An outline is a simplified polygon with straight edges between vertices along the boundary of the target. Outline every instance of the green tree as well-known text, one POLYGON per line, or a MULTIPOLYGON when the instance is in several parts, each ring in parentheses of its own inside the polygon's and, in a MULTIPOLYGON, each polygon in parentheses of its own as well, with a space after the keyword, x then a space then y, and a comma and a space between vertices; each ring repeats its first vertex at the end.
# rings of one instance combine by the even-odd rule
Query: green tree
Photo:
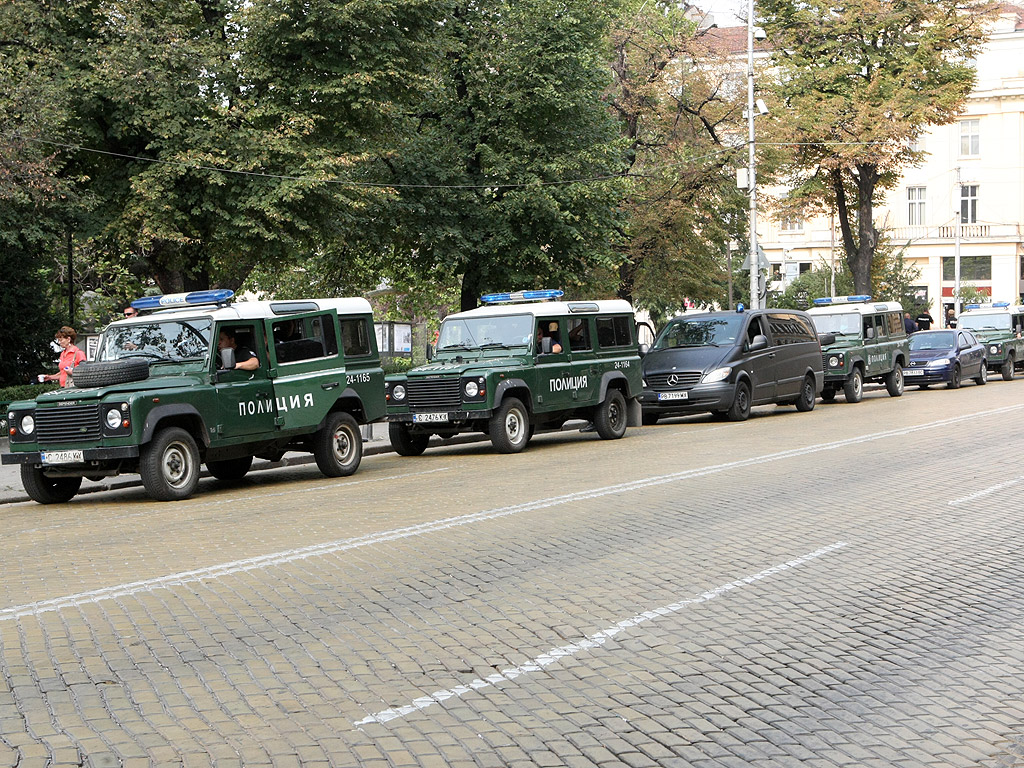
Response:
POLYGON ((612 67, 614 82, 611 103, 625 141, 629 175, 628 193, 623 202, 624 224, 622 241, 623 261, 619 269, 619 296, 659 314, 679 308, 686 297, 700 303, 727 303, 727 242, 743 237, 745 196, 736 189, 734 166, 744 153, 732 140, 742 109, 742 95, 734 86, 734 66, 708 29, 702 29, 686 15, 686 7, 664 0, 653 2, 626 3, 612 36, 612 67))
POLYGON ((337 183, 357 177, 357 164, 389 138, 398 108, 423 86, 439 17, 439 0, 323 0, 314 4, 295 0, 261 3, 227 0, 116 0, 98 5, 78 34, 75 84, 77 126, 82 145, 98 151, 75 151, 71 171, 89 182, 86 187, 101 203, 82 225, 81 234, 95 245, 94 252, 127 255, 166 292, 218 286, 237 288, 256 264, 284 263, 296 253, 312 253, 345 240, 345 233, 360 230, 368 199, 386 194, 381 190, 337 183))
POLYGON ((361 250, 373 254, 375 241, 391 245, 385 255, 378 246, 374 257, 404 260, 415 275, 438 284, 460 282, 460 307, 473 308, 482 292, 545 286, 570 288, 587 280, 588 273, 617 264, 614 242, 622 163, 615 125, 602 98, 608 84, 604 44, 615 3, 568 3, 556 0, 452 0, 441 28, 443 59, 437 62, 435 86, 418 109, 408 112, 393 151, 380 154, 375 176, 393 185, 394 195, 376 207, 361 250))
POLYGON ((871 269, 880 237, 873 221, 873 208, 880 192, 894 184, 902 167, 920 160, 911 143, 929 126, 950 123, 959 113, 974 84, 975 74, 971 61, 985 39, 984 27, 991 5, 983 0, 852 0, 839 4, 826 0, 759 0, 757 7, 772 44, 779 72, 778 93, 787 106, 784 116, 776 116, 777 139, 795 147, 789 173, 792 188, 788 205, 800 210, 836 210, 842 234, 842 244, 857 293, 871 293, 871 269))

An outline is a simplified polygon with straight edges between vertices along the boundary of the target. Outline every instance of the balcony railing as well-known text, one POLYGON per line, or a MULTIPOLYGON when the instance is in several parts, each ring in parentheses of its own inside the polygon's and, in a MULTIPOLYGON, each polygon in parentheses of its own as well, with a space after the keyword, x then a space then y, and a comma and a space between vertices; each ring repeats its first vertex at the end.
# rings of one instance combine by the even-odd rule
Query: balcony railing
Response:
MULTIPOLYGON (((956 238, 956 224, 947 224, 934 227, 919 226, 895 227, 887 230, 889 237, 897 243, 909 241, 928 240, 952 240, 956 238)), ((989 238, 1000 238, 1021 239, 1021 226, 1016 224, 961 224, 960 229, 960 236, 962 240, 973 240, 989 238)))

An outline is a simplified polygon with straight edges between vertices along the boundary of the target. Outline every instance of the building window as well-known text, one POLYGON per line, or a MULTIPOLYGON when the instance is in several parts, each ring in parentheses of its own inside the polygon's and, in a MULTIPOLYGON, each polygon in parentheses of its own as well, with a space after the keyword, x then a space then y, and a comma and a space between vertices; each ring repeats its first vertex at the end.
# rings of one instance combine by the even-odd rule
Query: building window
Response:
POLYGON ((923 226, 925 223, 925 200, 926 188, 922 186, 907 187, 908 205, 908 224, 911 226, 923 226))
POLYGON ((980 120, 978 119, 960 121, 960 156, 976 156, 980 154, 980 120))
POLYGON ((800 218, 790 217, 788 216, 781 219, 780 224, 780 232, 803 232, 803 220, 800 218))
MULTIPOLYGON (((990 281, 992 273, 991 264, 991 256, 962 256, 961 261, 961 282, 990 281)), ((955 257, 943 257, 942 264, 942 277, 943 281, 951 282, 955 280, 955 257)))
POLYGON ((978 193, 979 185, 961 185, 960 223, 965 224, 973 224, 978 222, 978 193))

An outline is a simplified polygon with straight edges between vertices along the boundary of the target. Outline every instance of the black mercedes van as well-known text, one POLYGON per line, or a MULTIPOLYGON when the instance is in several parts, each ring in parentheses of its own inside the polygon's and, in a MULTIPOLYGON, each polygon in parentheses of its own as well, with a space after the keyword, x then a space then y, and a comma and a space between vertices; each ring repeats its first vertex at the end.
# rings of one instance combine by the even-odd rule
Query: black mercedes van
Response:
POLYGON ((773 403, 795 405, 799 411, 811 411, 823 387, 822 351, 813 323, 807 313, 797 310, 770 309, 746 311, 741 308, 734 312, 688 313, 674 318, 658 334, 642 365, 644 384, 641 400, 644 424, 655 424, 660 417, 712 412, 735 421, 747 420, 752 406, 773 403))

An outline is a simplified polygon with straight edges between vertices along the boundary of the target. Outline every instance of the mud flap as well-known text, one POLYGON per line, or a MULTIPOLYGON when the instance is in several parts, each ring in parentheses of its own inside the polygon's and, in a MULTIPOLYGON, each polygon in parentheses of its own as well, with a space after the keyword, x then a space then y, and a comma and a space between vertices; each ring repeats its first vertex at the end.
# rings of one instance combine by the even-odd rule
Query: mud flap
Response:
POLYGON ((642 408, 639 398, 630 398, 627 404, 627 427, 639 427, 642 423, 642 408))

